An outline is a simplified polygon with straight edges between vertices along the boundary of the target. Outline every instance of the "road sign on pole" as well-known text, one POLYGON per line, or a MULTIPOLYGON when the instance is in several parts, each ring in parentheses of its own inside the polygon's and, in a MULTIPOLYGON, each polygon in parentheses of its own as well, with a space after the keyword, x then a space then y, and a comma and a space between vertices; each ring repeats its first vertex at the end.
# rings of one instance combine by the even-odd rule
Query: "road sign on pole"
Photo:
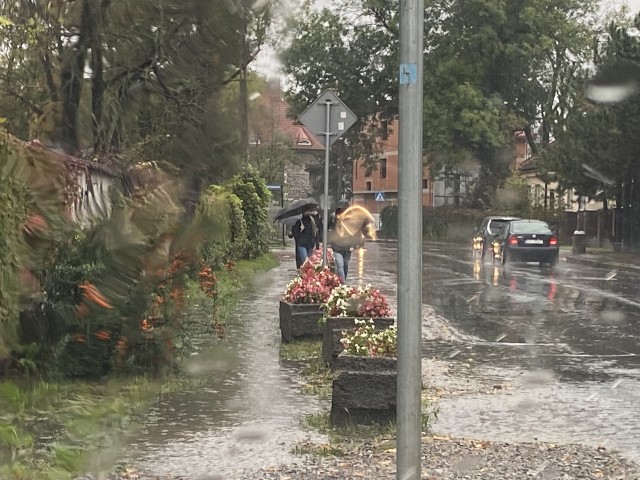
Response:
POLYGON ((346 105, 344 105, 334 92, 328 89, 311 105, 298 117, 299 121, 304 125, 325 145, 331 145, 339 138, 357 121, 357 118, 346 105), (329 122, 327 123, 327 102, 331 105, 329 112, 329 122), (330 135, 326 136, 327 125, 330 135))
POLYGON ((375 201, 378 202, 383 202, 385 201, 383 192, 377 192, 375 196, 375 201))
POLYGON ((357 121, 357 117, 353 114, 347 106, 342 103, 335 93, 327 89, 323 94, 298 117, 299 121, 311 131, 325 147, 324 182, 323 231, 323 265, 327 265, 328 208, 329 204, 329 156, 330 146, 349 128, 357 121))

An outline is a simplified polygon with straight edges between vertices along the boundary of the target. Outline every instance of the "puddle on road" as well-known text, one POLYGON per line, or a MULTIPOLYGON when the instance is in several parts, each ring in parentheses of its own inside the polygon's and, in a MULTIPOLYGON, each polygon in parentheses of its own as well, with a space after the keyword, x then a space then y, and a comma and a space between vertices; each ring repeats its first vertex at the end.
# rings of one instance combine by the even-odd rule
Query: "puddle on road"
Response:
POLYGON ((550 381, 527 382, 527 373, 515 376, 519 383, 518 387, 506 389, 493 395, 481 394, 450 396, 440 400, 438 418, 434 427, 435 431, 457 436, 509 442, 547 441, 553 443, 577 443, 619 450, 631 460, 640 461, 640 435, 635 416, 629 413, 637 409, 637 396, 640 391, 640 383, 636 380, 627 380, 613 389, 615 382, 599 383, 561 383, 546 371, 542 371, 550 381))
POLYGON ((439 413, 433 431, 454 436, 513 442, 545 441, 559 443, 579 443, 619 450, 632 461, 640 462, 640 430, 633 412, 637 411, 637 399, 640 394, 640 360, 635 356, 631 356, 612 350, 601 355, 584 355, 573 351, 565 344, 539 344, 488 342, 477 339, 472 343, 442 340, 424 340, 422 346, 424 383, 439 392, 439 413))
POLYGON ((190 358, 185 370, 198 380, 199 386, 192 391, 171 394, 161 399, 149 416, 142 434, 133 442, 125 461, 149 476, 177 475, 181 478, 195 478, 206 475, 223 478, 233 478, 243 471, 254 471, 262 467, 293 461, 292 444, 302 440, 327 441, 324 436, 303 430, 301 422, 305 415, 317 412, 322 407, 314 397, 302 395, 294 382, 298 372, 281 365, 279 357, 280 333, 278 323, 278 303, 287 283, 296 271, 290 269, 294 258, 283 257, 281 266, 269 272, 268 281, 263 278, 256 279, 255 286, 238 305, 224 344, 214 342, 201 345, 198 354, 190 358))

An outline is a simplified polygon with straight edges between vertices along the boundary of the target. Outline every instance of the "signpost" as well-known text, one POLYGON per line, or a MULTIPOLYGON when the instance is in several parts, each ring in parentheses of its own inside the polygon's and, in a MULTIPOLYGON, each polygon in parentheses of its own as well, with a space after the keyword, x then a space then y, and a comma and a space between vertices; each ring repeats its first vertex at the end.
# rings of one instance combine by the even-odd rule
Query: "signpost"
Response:
POLYGON ((383 192, 377 192, 375 196, 375 201, 378 202, 383 202, 385 201, 383 192))
POLYGON ((398 243, 398 259, 397 318, 398 329, 397 427, 397 460, 396 479, 401 480, 419 480, 421 476, 421 358, 420 354, 422 321, 422 194, 423 84, 423 58, 424 0, 400 0, 399 134, 398 243))
POLYGON ((329 206, 329 154, 331 145, 349 128, 357 121, 357 117, 344 105, 333 91, 328 89, 298 117, 299 121, 312 132, 325 147, 324 180, 323 232, 323 265, 327 265, 328 210, 329 206))

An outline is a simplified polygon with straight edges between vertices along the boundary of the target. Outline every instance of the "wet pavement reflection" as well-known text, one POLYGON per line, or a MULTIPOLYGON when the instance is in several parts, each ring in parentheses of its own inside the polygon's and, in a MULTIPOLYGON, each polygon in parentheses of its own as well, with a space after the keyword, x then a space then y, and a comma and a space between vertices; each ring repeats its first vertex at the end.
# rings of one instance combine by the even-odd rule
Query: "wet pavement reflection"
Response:
MULTIPOLYGON (((469 248, 431 243, 423 248, 423 358, 437 360, 457 367, 465 373, 460 382, 477 382, 501 387, 492 395, 471 392, 441 397, 436 431, 453 435, 505 441, 524 441, 543 440, 562 443, 575 442, 618 449, 631 458, 640 461, 640 433, 635 416, 637 399, 640 394, 640 299, 640 279, 637 274, 614 270, 606 264, 598 267, 561 262, 556 269, 542 268, 535 264, 518 264, 505 267, 473 259, 469 248)), ((367 246, 363 281, 382 284, 387 294, 395 296, 396 244, 376 243, 367 246)))
MULTIPOLYGON (((637 399, 640 395, 640 305, 637 301, 640 281, 637 274, 563 262, 554 271, 533 265, 515 265, 507 268, 473 260, 469 249, 458 246, 435 244, 424 246, 423 285, 423 368, 426 380, 450 391, 440 398, 436 431, 457 436, 506 441, 543 440, 560 443, 581 443, 618 449, 630 458, 640 461, 640 431, 636 421, 637 399)), ((307 437, 324 443, 327 439, 300 427, 303 415, 325 409, 314 397, 302 395, 296 385, 297 367, 283 365, 279 358, 278 302, 287 283, 295 274, 292 251, 280 252, 281 266, 256 279, 254 286, 239 305, 223 349, 220 344, 203 345, 187 366, 187 373, 200 382, 191 392, 166 395, 149 417, 144 433, 136 440, 128 456, 136 466, 151 475, 177 474, 189 479, 204 475, 233 478, 233 473, 292 461, 291 445, 307 437)), ((352 257, 349 276, 352 284, 371 283, 387 295, 394 313, 397 289, 397 249, 394 243, 372 242, 352 257)))
MULTIPOLYGON (((322 442, 327 438, 301 428, 304 415, 317 412, 322 407, 314 397, 301 394, 296 384, 297 370, 282 365, 279 358, 280 333, 278 323, 278 304, 287 283, 295 274, 294 256, 282 252, 281 266, 255 278, 254 283, 238 306, 228 329, 225 342, 203 343, 187 363, 185 374, 193 377, 195 388, 191 391, 165 395, 149 415, 143 432, 133 443, 125 460, 151 477, 174 475, 184 478, 232 478, 241 471, 293 461, 292 444, 307 438, 322 442)), ((197 310, 193 314, 211 315, 197 310)))

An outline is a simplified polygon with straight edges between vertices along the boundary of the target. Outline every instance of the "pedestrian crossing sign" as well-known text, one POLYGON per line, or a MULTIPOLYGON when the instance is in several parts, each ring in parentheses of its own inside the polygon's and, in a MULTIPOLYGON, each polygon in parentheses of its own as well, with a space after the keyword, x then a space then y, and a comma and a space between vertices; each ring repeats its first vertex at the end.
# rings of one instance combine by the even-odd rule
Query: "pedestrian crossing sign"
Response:
POLYGON ((375 201, 378 202, 383 202, 384 200, 384 196, 383 192, 377 192, 375 196, 375 201))

